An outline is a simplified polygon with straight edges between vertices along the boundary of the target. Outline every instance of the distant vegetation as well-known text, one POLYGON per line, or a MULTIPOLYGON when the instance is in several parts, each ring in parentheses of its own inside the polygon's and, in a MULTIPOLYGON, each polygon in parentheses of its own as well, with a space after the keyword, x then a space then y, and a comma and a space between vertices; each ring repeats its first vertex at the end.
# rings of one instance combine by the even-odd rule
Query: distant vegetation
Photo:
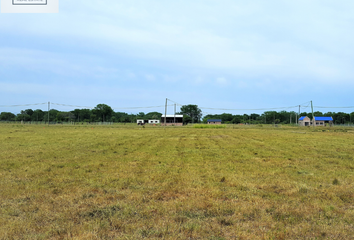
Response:
MULTIPOLYGON (((274 124, 272 123, 281 124, 288 124, 296 122, 296 115, 299 119, 301 115, 302 116, 309 116, 312 120, 312 113, 303 112, 299 115, 295 112, 279 111, 281 112, 271 111, 267 111, 262 114, 256 114, 254 113, 249 115, 245 114, 241 115, 233 115, 228 113, 218 114, 213 115, 211 114, 206 115, 203 119, 203 122, 206 123, 208 119, 221 119, 222 123, 237 124, 241 123, 258 124, 274 124)), ((334 123, 337 124, 345 124, 354 122, 354 112, 350 113, 351 114, 341 112, 335 113, 337 112, 330 112, 324 113, 318 111, 314 112, 314 116, 329 116, 333 117, 334 123)))
MULTIPOLYGON (((135 123, 137 119, 142 119, 146 120, 153 119, 160 119, 162 114, 159 112, 151 112, 147 113, 141 112, 137 114, 131 114, 123 112, 114 112, 112 108, 105 104, 99 104, 93 109, 76 109, 72 111, 60 111, 52 108, 49 112, 49 122, 106 122, 135 123)), ((262 114, 251 113, 253 114, 234 115, 229 113, 217 114, 211 114, 205 115, 202 119, 202 112, 197 105, 189 105, 181 106, 181 111, 175 114, 184 114, 183 123, 206 123, 208 119, 221 119, 223 124, 237 124, 241 123, 256 124, 287 124, 296 122, 296 112, 278 111, 267 111, 262 114)), ((48 111, 27 109, 16 115, 10 112, 0 112, 0 121, 48 121, 48 111)), ((332 116, 335 124, 345 124, 354 122, 354 112, 350 113, 350 114, 342 112, 330 112, 324 113, 318 111, 314 112, 315 116, 332 116)), ((298 118, 301 116, 307 116, 312 118, 312 113, 302 112, 298 118)))
MULTIPOLYGON (((105 104, 99 104, 93 109, 76 109, 72 111, 66 112, 53 109, 49 110, 49 121, 52 122, 116 122, 127 123, 136 122, 137 119, 142 119, 146 120, 151 119, 160 119, 162 114, 158 112, 150 112, 146 114, 140 111, 138 114, 130 114, 123 112, 114 112, 112 108, 105 104)), ((12 113, 8 112, 1 112, 0 116, 0 120, 5 121, 48 121, 48 111, 44 111, 39 109, 35 110, 29 109, 20 111, 22 112, 16 115, 12 113)))

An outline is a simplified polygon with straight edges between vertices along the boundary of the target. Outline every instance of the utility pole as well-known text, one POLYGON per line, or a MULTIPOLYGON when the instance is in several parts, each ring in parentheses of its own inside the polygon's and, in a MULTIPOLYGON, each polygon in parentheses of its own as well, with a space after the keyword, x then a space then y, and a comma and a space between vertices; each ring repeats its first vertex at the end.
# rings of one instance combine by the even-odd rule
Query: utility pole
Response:
POLYGON ((296 126, 298 123, 298 114, 296 112, 296 126))
POLYGON ((313 128, 315 128, 315 119, 313 111, 313 104, 311 100, 311 105, 312 115, 313 119, 312 120, 313 124, 313 128))
POLYGON ((164 130, 166 126, 167 110, 167 100, 169 99, 166 98, 165 108, 165 112, 164 125, 164 130))
POLYGON ((176 113, 176 104, 174 104, 174 124, 176 123, 175 119, 176 121, 176 115, 175 117, 176 113))
POLYGON ((48 102, 48 127, 49 125, 49 116, 50 106, 50 102, 48 102))
POLYGON ((291 116, 291 112, 290 115, 290 125, 291 123, 291 119, 292 121, 291 116))

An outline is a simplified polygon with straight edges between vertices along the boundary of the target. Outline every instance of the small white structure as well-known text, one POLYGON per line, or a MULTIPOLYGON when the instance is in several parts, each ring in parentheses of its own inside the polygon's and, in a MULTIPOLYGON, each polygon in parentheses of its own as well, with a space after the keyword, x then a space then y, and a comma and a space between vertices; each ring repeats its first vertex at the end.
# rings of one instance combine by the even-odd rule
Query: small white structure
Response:
POLYGON ((140 125, 144 125, 144 123, 145 123, 143 119, 137 119, 137 124, 140 125))
POLYGON ((160 120, 152 119, 154 120, 148 120, 148 123, 151 124, 159 124, 160 122, 160 120))

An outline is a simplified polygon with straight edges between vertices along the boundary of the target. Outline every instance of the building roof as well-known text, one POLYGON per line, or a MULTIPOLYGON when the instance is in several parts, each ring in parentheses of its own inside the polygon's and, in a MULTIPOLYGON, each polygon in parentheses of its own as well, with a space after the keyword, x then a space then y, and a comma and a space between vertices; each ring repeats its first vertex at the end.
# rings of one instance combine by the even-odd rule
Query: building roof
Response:
POLYGON ((209 119, 206 121, 211 122, 222 122, 222 120, 220 119, 209 119))
MULTIPOLYGON (((174 117, 179 118, 183 118, 183 115, 172 115, 174 114, 170 115, 167 114, 166 117, 169 118, 173 118, 174 117)), ((161 118, 164 118, 165 116, 166 115, 162 115, 161 118)))
MULTIPOLYGON (((315 117, 315 121, 333 121, 333 118, 332 117, 328 117, 324 116, 325 117, 319 117, 315 116, 314 119, 315 117)), ((299 121, 303 121, 307 116, 303 116, 299 118, 299 121)))
POLYGON ((315 121, 333 121, 333 118, 331 117, 316 117, 315 115, 314 119, 315 117, 315 121))

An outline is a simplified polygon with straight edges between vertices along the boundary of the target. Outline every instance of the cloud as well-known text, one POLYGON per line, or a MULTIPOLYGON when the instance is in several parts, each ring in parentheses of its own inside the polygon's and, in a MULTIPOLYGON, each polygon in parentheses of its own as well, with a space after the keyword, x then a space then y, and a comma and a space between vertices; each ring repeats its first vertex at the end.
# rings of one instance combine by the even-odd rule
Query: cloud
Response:
POLYGON ((195 78, 193 82, 195 83, 193 84, 200 85, 207 82, 206 81, 206 80, 200 76, 199 76, 195 78))
MULTIPOLYGON (((3 82, 23 83, 24 78, 30 83, 38 84, 55 95, 56 82, 64 83, 77 90, 80 84, 97 98, 106 99, 108 89, 132 89, 141 93, 153 91, 179 96, 187 85, 190 92, 185 94, 201 99, 211 94, 221 99, 231 95, 235 89, 242 89, 262 96, 266 87, 282 96, 289 92, 297 101, 299 93, 309 93, 308 86, 318 86, 317 91, 322 94, 330 89, 337 87, 338 83, 352 87, 354 56, 352 45, 354 38, 354 18, 351 10, 354 6, 354 2, 346 1, 340 4, 325 0, 286 2, 278 0, 270 2, 258 0, 250 2, 225 0, 215 1, 174 1, 170 2, 134 0, 110 1, 79 0, 75 1, 61 0, 59 14, 21 14, 0 14, 0 72, 3 82), (219 92, 214 89, 216 85, 224 88, 219 92), (93 93, 94 88, 102 91, 93 93), (230 90, 230 95, 224 94, 230 90)), ((6 86, 9 92, 18 90, 6 86)), ((139 94, 149 99, 151 94, 139 94)), ((90 96, 81 94, 82 99, 90 96)))
POLYGON ((227 86, 229 84, 228 80, 222 77, 218 77, 216 80, 217 85, 222 86, 227 86))
POLYGON ((156 80, 155 76, 152 74, 145 74, 145 78, 149 81, 152 82, 156 80))
POLYGON ((332 68, 331 74, 326 74, 326 77, 350 79, 353 75, 341 55, 354 53, 350 46, 354 35, 346 31, 351 27, 350 18, 345 9, 340 13, 338 7, 333 9, 329 2, 316 2, 284 3, 277 1, 272 4, 257 1, 251 4, 231 1, 222 1, 218 4, 188 3, 188 9, 183 1, 176 3, 167 3, 135 1, 131 2, 125 1, 102 3, 91 1, 80 1, 74 5, 64 2, 64 10, 58 16, 48 18, 52 21, 43 21, 40 17, 34 16, 29 26, 21 24, 21 19, 1 23, 2 28, 9 31, 9 25, 23 33, 40 37, 64 39, 68 44, 79 44, 79 50, 94 54, 91 49, 104 49, 104 54, 153 61, 162 61, 175 65, 185 65, 203 68, 210 68, 221 71, 226 70, 231 73, 258 76, 266 75, 274 77, 285 76, 308 75, 320 81, 323 76, 320 72, 311 70, 313 66, 318 69, 332 68))

